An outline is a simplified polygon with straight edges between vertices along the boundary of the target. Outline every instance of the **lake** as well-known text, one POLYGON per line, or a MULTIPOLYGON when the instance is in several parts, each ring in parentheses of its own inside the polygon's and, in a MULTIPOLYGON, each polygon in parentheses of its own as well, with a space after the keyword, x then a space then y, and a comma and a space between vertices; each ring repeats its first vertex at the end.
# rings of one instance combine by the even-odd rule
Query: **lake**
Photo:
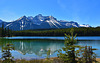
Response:
MULTIPOLYGON (((11 50, 12 56, 14 56, 15 59, 28 59, 26 60, 33 59, 37 59, 46 58, 47 54, 47 52, 49 49, 49 47, 51 51, 50 56, 51 57, 57 57, 58 52, 56 51, 62 48, 63 46, 64 48, 64 37, 4 37, 10 40, 0 40, 0 59, 2 56, 2 51, 1 53, 2 48, 2 44, 3 45, 7 43, 12 43, 14 45, 15 49, 16 50, 12 51, 11 50)), ((100 57, 100 36, 95 36, 91 37, 77 37, 79 41, 78 41, 76 45, 87 46, 85 45, 89 46, 93 46, 91 47, 95 48, 99 50, 94 51, 97 55, 98 57, 96 58, 100 58, 99 55, 100 57)), ((63 53, 65 52, 63 51, 62 51, 63 53)))

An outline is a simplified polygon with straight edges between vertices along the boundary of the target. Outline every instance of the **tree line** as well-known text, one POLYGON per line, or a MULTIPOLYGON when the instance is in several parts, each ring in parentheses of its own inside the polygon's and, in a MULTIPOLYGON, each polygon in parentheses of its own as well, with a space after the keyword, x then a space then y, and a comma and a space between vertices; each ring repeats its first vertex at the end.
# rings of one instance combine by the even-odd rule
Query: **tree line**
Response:
MULTIPOLYGON (((70 34, 70 32, 68 32, 72 29, 70 28, 66 28, 68 29, 60 29, 46 30, 36 30, 38 31, 34 30, 30 30, 18 31, 13 31, 13 35, 16 36, 66 36, 63 34, 67 33, 65 34, 70 34)), ((77 34, 77 36, 100 36, 100 27, 96 28, 91 28, 93 27, 89 28, 74 28, 74 34, 77 34)))
MULTIPOLYGON (((66 36, 63 34, 70 34, 70 32, 68 32, 72 29, 71 28, 61 29, 52 29, 48 30, 50 29, 46 30, 27 30, 17 31, 13 31, 9 30, 9 26, 8 28, 4 28, 3 24, 1 29, 0 27, 0 36, 4 37, 5 36, 66 36)), ((97 28, 91 27, 87 28, 72 28, 74 29, 74 33, 72 34, 77 34, 77 36, 100 36, 100 27, 95 27, 97 28)))
POLYGON ((12 31, 8 28, 10 27, 5 28, 7 27, 4 27, 4 23, 2 23, 2 27, 0 29, 0 37, 7 37, 5 36, 9 37, 12 36, 12 31))

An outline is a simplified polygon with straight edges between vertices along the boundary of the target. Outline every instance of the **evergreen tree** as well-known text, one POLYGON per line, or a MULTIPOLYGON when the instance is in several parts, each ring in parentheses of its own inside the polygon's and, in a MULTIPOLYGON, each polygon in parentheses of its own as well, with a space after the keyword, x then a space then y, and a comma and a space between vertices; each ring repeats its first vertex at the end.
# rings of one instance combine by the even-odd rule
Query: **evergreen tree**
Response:
POLYGON ((77 35, 73 36, 74 29, 72 28, 70 32, 71 34, 72 35, 67 34, 69 35, 65 34, 65 44, 64 42, 65 48, 64 46, 61 51, 61 48, 58 52, 61 54, 58 54, 58 58, 59 56, 64 62, 65 63, 77 63, 77 60, 74 60, 79 57, 77 57, 79 54, 78 55, 79 51, 84 47, 81 47, 77 45, 78 46, 75 45, 77 42, 76 38, 75 40, 76 36, 77 35), (79 48, 79 49, 75 51, 75 48, 79 48), (65 51, 65 53, 63 53, 62 54, 62 50, 65 51))
POLYGON ((50 47, 47 53, 47 59, 51 58, 50 57, 50 51, 51 53, 50 47))
POLYGON ((7 31, 7 36, 10 37, 10 31, 8 26, 7 31))
POLYGON ((5 27, 4 32, 6 37, 7 35, 7 31, 5 27))
POLYGON ((3 63, 14 63, 14 61, 12 60, 14 57, 13 58, 10 51, 14 50, 14 47, 12 45, 14 44, 6 44, 6 45, 2 47, 2 52, 3 54, 2 55, 3 63))
POLYGON ((11 31, 10 29, 10 37, 12 37, 13 33, 12 29, 11 31))
POLYGON ((93 62, 97 63, 96 58, 96 54, 92 51, 94 50, 98 50, 94 48, 91 47, 93 46, 85 46, 85 47, 82 51, 81 49, 82 53, 82 57, 80 57, 79 62, 82 63, 93 63, 93 62))
POLYGON ((3 38, 5 36, 4 29, 4 23, 2 21, 2 34, 1 34, 3 38))

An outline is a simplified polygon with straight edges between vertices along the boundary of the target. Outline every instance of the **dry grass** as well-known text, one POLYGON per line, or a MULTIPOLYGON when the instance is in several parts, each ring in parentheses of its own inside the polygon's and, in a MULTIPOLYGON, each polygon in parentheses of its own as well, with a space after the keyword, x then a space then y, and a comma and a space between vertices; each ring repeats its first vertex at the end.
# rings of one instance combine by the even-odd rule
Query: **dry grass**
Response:
POLYGON ((96 58, 96 60, 100 63, 100 58, 96 58))
MULTIPOLYGON (((64 63, 58 58, 54 57, 54 58, 47 59, 35 60, 30 60, 20 59, 22 60, 18 59, 13 62, 8 62, 9 63, 64 63)), ((99 62, 97 63, 100 63, 100 58, 95 59, 99 62)), ((0 60, 0 63, 4 63, 4 62, 0 60)), ((6 62, 6 63, 7 63, 7 62, 6 62)))
POLYGON ((3 62, 8 63, 63 63, 60 59, 56 58, 49 58, 51 59, 47 59, 35 60, 28 60, 22 59, 18 59, 12 62, 13 61, 8 62, 10 61, 2 61, 1 59, 0 63, 5 63, 3 62))

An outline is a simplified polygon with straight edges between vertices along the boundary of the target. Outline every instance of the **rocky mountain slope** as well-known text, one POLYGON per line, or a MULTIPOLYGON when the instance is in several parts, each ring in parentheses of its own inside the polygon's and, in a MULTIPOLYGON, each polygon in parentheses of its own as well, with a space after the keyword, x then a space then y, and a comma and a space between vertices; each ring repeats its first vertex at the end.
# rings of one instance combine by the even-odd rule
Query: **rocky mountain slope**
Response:
POLYGON ((9 28, 8 27, 12 30, 18 31, 21 30, 27 30, 40 29, 51 29, 64 28, 78 27, 92 27, 89 25, 84 25, 86 24, 81 25, 76 22, 72 21, 70 21, 58 20, 52 16, 43 16, 40 14, 34 17, 30 16, 27 17, 25 16, 20 17, 20 18, 12 22, 5 22, 1 20, 0 19, 0 27, 3 25, 1 23, 4 22, 4 24, 5 28, 9 28))

